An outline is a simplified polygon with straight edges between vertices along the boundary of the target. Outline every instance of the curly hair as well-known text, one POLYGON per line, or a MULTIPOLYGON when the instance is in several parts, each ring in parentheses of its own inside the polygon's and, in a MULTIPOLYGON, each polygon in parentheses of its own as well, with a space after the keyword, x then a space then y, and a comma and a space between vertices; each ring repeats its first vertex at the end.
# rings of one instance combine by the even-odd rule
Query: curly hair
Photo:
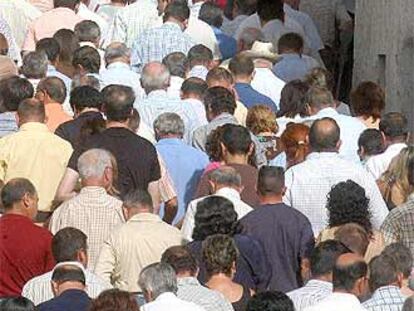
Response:
POLYGON ((92 300, 91 306, 89 311, 110 311, 114 310, 121 311, 140 311, 137 303, 133 296, 128 292, 117 289, 110 289, 101 293, 96 299, 92 300))
POLYGON ((221 273, 225 274, 227 276, 231 277, 232 271, 233 266, 236 261, 239 254, 238 250, 233 238, 223 234, 216 234, 207 238, 202 244, 203 247, 202 254, 203 261, 205 265, 208 277, 221 273))
POLYGON ((371 219, 371 213, 368 208, 369 200, 366 195, 364 188, 363 188, 352 180, 348 180, 345 182, 341 182, 332 187, 332 188, 328 195, 326 208, 327 206, 329 217, 329 227, 334 227, 349 223, 355 223, 361 225, 371 237, 373 233, 371 219))
POLYGON ((215 162, 219 162, 223 160, 223 156, 221 146, 220 144, 222 140, 222 136, 224 128, 220 126, 214 130, 208 135, 206 143, 206 152, 209 157, 210 161, 215 162))
POLYGON ((246 126, 254 135, 258 135, 265 132, 270 132, 276 134, 278 130, 278 126, 276 120, 276 116, 274 112, 267 106, 263 105, 258 105, 249 109, 246 119, 246 126))
POLYGON ((225 198, 218 196, 210 196, 198 203, 195 215, 195 225, 192 237, 194 240, 203 241, 209 236, 215 234, 226 234, 232 236, 235 234, 240 232, 240 226, 237 219, 237 214, 234 209, 232 202, 225 198))

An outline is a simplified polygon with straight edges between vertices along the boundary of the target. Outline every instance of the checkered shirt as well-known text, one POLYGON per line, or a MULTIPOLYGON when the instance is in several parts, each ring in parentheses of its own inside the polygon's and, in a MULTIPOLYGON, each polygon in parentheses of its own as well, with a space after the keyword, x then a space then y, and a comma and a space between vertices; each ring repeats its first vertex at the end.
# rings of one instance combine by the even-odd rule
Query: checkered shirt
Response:
POLYGON ((377 289, 374 293, 371 299, 367 300, 363 305, 368 311, 400 311, 402 308, 406 297, 403 296, 399 288, 395 286, 385 286, 377 289))
POLYGON ((302 311, 306 308, 312 306, 316 304, 325 298, 332 293, 333 287, 332 283, 324 281, 318 280, 309 280, 306 285, 298 289, 292 291, 287 294, 294 304, 296 311, 302 311))

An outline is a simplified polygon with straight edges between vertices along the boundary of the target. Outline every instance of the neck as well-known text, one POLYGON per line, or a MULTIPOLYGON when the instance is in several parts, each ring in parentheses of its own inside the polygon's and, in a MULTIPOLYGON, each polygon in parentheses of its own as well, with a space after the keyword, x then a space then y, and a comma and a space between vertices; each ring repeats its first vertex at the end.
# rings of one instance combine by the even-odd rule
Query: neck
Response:
POLYGON ((388 138, 386 139, 386 143, 387 147, 392 145, 395 144, 406 143, 406 138, 404 137, 399 137, 395 138, 391 138, 393 139, 388 138))
POLYGON ((322 281, 323 281, 327 282, 332 283, 332 274, 329 274, 325 275, 317 276, 311 279, 322 281))
POLYGON ((128 125, 128 121, 127 120, 125 121, 107 121, 106 126, 106 128, 124 128, 129 129, 128 125))
POLYGON ((177 273, 177 278, 184 278, 191 277, 195 277, 195 275, 194 275, 189 271, 183 271, 185 272, 181 272, 177 273))
POLYGON ((182 31, 183 29, 183 27, 181 22, 176 19, 172 17, 168 18, 165 22, 166 24, 167 22, 177 24, 181 29, 182 31))
POLYGON ((225 163, 228 164, 239 164, 244 165, 248 164, 248 155, 235 155, 227 154, 224 158, 225 163))
POLYGON ((81 181, 82 186, 85 187, 98 187, 105 188, 104 184, 102 180, 102 178, 89 178, 81 181))
POLYGON ((282 197, 284 196, 281 194, 271 194, 269 195, 264 195, 266 196, 260 195, 259 196, 259 200, 261 205, 274 204, 278 204, 283 202, 282 197))
POLYGON ((232 278, 229 276, 223 273, 219 273, 209 277, 208 284, 215 283, 219 284, 228 283, 232 283, 232 278))
POLYGON ((91 112, 100 112, 100 110, 96 108, 92 108, 86 107, 88 108, 85 108, 79 112, 75 113, 78 115, 80 115, 84 113, 91 112))
POLYGON ((235 82, 238 83, 245 83, 250 84, 250 83, 252 79, 251 77, 241 76, 235 76, 235 82))
POLYGON ((25 211, 20 208, 13 207, 9 209, 5 209, 4 214, 7 215, 18 215, 23 216, 29 218, 30 218, 25 211))
POLYGON ((82 291, 86 288, 84 287, 86 286, 79 282, 64 282, 66 283, 62 283, 59 287, 59 289, 57 295, 57 296, 61 295, 63 293, 68 290, 82 290, 82 291))
POLYGON ((167 135, 163 135, 159 137, 159 140, 166 139, 182 139, 182 135, 174 134, 165 134, 167 135))
POLYGON ((335 148, 331 148, 333 149, 316 150, 311 150, 311 153, 314 153, 312 152, 317 153, 338 153, 338 150, 335 148))

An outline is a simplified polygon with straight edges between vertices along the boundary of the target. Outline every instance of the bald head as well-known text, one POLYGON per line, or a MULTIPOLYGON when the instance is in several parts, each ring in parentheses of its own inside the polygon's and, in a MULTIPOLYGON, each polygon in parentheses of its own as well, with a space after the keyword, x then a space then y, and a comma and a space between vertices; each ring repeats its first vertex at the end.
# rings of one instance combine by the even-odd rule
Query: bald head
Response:
POLYGON ((0 55, 2 55, 7 56, 8 54, 9 47, 8 42, 4 35, 0 33, 0 55))
POLYGON ((168 88, 170 81, 170 74, 166 66, 158 62, 150 62, 144 66, 142 73, 141 80, 141 84, 147 94, 153 91, 158 90, 165 90, 168 88))
POLYGON ((311 148, 313 152, 337 152, 340 146, 340 129, 336 121, 331 118, 323 118, 315 121, 312 125, 310 129, 309 136, 309 141, 311 148))
POLYGON ((364 289, 358 287, 363 287, 362 283, 366 281, 367 269, 368 271, 367 265, 364 260, 361 256, 353 253, 345 253, 338 257, 333 272, 333 281, 334 291, 340 291, 345 292, 352 293, 358 296, 363 294, 364 289))

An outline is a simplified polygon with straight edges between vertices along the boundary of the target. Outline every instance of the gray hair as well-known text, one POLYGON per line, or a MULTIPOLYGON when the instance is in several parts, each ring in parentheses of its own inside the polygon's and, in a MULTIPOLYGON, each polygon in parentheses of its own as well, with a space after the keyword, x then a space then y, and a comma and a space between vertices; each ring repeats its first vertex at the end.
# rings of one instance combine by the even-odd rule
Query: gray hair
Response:
POLYGON ((231 187, 241 187, 242 183, 241 180, 241 176, 234 168, 227 166, 221 166, 221 167, 213 171, 208 175, 208 179, 212 182, 219 185, 231 187))
POLYGON ((103 149, 99 149, 91 149, 85 152, 79 157, 78 162, 78 171, 81 179, 86 179, 94 177, 99 178, 103 176, 105 169, 112 166, 112 157, 111 153, 103 149))
POLYGON ((101 87, 100 86, 100 81, 95 76, 89 75, 81 75, 77 74, 79 75, 75 75, 72 80, 71 87, 72 90, 78 87, 83 86, 89 86, 99 91, 100 91, 101 87))
POLYGON ((24 76, 29 79, 41 79, 46 77, 47 69, 49 62, 46 53, 42 52, 31 52, 26 55, 23 59, 23 64, 21 70, 24 76))
POLYGON ((122 58, 129 59, 131 53, 129 48, 123 43, 117 42, 113 42, 107 47, 105 51, 104 58, 105 62, 107 65, 113 62, 114 60, 122 58))
POLYGON ((251 49, 255 41, 262 41, 262 42, 266 41, 264 36, 261 30, 256 28, 246 28, 241 34, 239 38, 239 41, 243 43, 243 45, 249 49, 251 49))
POLYGON ((149 265, 142 270, 139 276, 138 284, 143 292, 151 292, 153 298, 156 299, 160 295, 167 292, 177 293, 177 281, 176 274, 172 266, 166 263, 156 263, 149 265))
POLYGON ((182 136, 184 135, 185 127, 184 123, 182 119, 179 115, 175 113, 171 113, 167 112, 162 114, 157 117, 153 124, 154 130, 159 136, 162 136, 170 134, 178 135, 182 136))
POLYGON ((157 90, 164 89, 169 86, 170 77, 170 73, 165 65, 160 65, 163 67, 158 71, 151 70, 154 64, 155 63, 149 63, 144 66, 141 77, 141 84, 147 94, 152 91, 157 90))

